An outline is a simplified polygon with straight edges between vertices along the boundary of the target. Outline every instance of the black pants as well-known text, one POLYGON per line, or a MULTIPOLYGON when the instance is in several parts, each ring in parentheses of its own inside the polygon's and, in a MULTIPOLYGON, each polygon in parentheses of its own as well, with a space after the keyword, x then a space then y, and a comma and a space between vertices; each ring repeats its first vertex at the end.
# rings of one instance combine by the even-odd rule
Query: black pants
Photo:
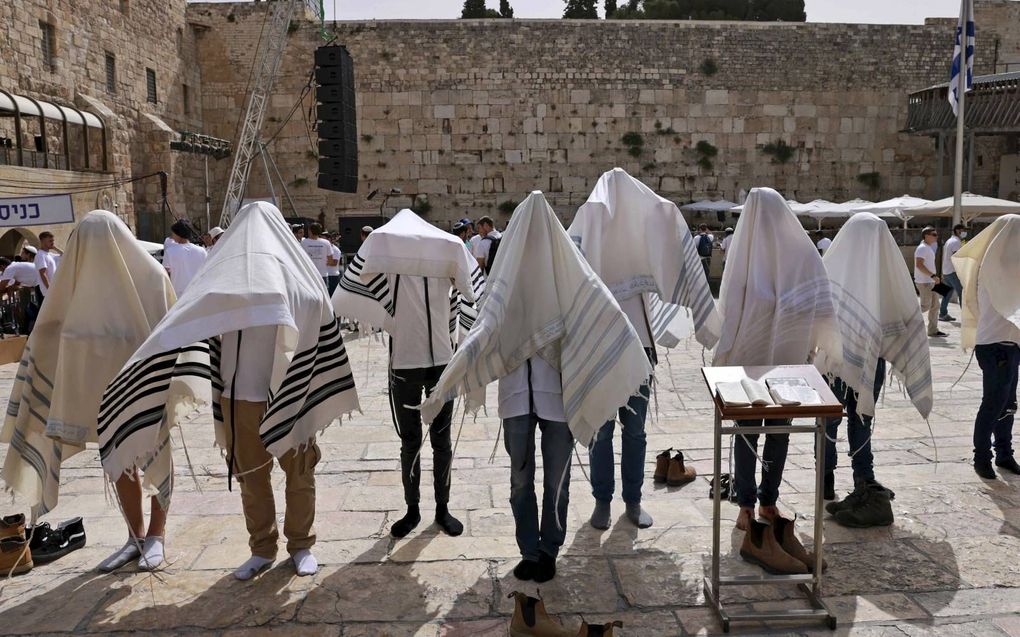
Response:
MULTIPOLYGON (((424 395, 429 395, 446 367, 442 365, 426 368, 390 370, 390 403, 396 429, 401 441, 400 458, 405 501, 409 505, 417 505, 420 500, 420 464, 419 451, 422 445, 422 424, 420 410, 407 408, 420 405, 424 395)), ((433 451, 433 470, 436 505, 446 505, 449 500, 449 487, 452 464, 451 428, 453 401, 446 403, 431 426, 430 440, 433 451)))

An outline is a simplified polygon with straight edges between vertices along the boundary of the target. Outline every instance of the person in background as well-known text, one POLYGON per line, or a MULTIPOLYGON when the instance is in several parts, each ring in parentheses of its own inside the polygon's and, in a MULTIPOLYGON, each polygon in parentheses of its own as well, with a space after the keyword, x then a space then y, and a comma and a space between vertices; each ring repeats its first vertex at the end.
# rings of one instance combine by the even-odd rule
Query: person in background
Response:
POLYGON ((825 235, 820 229, 814 232, 815 245, 820 254, 824 256, 826 250, 830 247, 832 240, 825 236, 825 235))
POLYGON ((305 238, 305 230, 303 224, 292 224, 291 229, 295 239, 300 242, 305 238))
POLYGON ((460 240, 464 242, 466 248, 470 251, 471 249, 469 233, 470 233, 470 227, 462 221, 457 221, 452 228, 452 233, 456 235, 460 240))
POLYGON ((30 290, 28 303, 24 310, 24 316, 19 310, 17 321, 19 325, 19 330, 26 334, 30 334, 34 326, 35 320, 38 315, 41 301, 38 288, 40 284, 39 273, 33 264, 34 256, 30 251, 36 249, 26 245, 18 257, 19 261, 12 262, 5 266, 0 277, 0 294, 8 292, 12 293, 22 288, 30 290))
POLYGON ((341 272, 341 268, 342 252, 335 242, 340 240, 338 236, 335 240, 330 234, 324 232, 321 236, 330 242, 330 261, 327 265, 328 276, 327 277, 327 287, 330 295, 332 295, 338 285, 341 272))
POLYGON ((714 236, 709 233, 709 227, 705 224, 699 225, 699 231, 695 239, 695 243, 706 277, 709 276, 712 252, 714 247, 714 236))
MULTIPOLYGON (((958 223, 953 229, 953 234, 945 243, 943 247, 942 264, 942 281, 952 287, 956 294, 958 301, 962 306, 963 294, 963 288, 952 261, 952 257, 963 247, 963 241, 967 236, 966 226, 958 223)), ((952 293, 943 296, 940 308, 939 321, 955 321, 956 319, 949 315, 949 305, 952 293)))
POLYGON ((732 227, 727 227, 724 232, 725 232, 724 238, 720 241, 720 249, 723 253, 723 261, 725 265, 726 259, 726 254, 732 241, 734 230, 732 227))
POLYGON ((366 240, 373 230, 372 226, 366 225, 361 228, 360 235, 360 239, 362 243, 366 240))
POLYGON ((57 268, 57 259, 51 251, 54 247, 54 237, 52 233, 48 232, 44 232, 40 234, 40 247, 36 252, 34 259, 34 264, 39 273, 40 283, 39 288, 44 300, 47 295, 57 268))
POLYGON ((328 279, 330 266, 337 263, 332 253, 332 245, 329 240, 321 236, 323 231, 322 226, 317 223, 312 223, 308 229, 309 236, 301 240, 301 246, 309 257, 327 286, 329 285, 328 279))
POLYGON ((502 236, 500 232, 495 229, 493 220, 489 217, 485 216, 480 219, 478 223, 479 236, 480 238, 474 246, 472 253, 478 262, 479 266, 487 272, 491 269, 491 264, 488 263, 493 244, 501 240, 502 236))
POLYGON ((224 231, 221 227, 217 226, 209 230, 208 235, 210 238, 210 244, 206 247, 209 248, 216 245, 224 231))
POLYGON ((164 254, 162 263, 169 275, 175 291, 179 298, 204 263, 208 255, 204 248, 193 243, 194 230, 188 221, 180 219, 171 226, 171 235, 164 243, 164 254))
POLYGON ((922 313, 927 313, 927 336, 932 337, 946 337, 946 333, 940 331, 938 327, 938 319, 939 305, 936 294, 933 289, 935 284, 942 280, 936 273, 936 248, 938 241, 938 234, 934 227, 927 226, 922 231, 922 240, 915 250, 914 257, 915 266, 914 271, 914 282, 918 290, 922 313))

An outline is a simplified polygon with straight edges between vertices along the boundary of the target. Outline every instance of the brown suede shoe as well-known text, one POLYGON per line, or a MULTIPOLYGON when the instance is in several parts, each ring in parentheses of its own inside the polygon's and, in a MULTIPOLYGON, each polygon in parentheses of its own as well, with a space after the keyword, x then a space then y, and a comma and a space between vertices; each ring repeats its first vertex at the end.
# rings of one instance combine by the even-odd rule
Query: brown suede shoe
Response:
POLYGON ((689 483, 695 480, 697 475, 696 470, 692 467, 686 467, 683 452, 677 452, 676 456, 669 462, 669 467, 667 481, 667 485, 673 487, 681 486, 689 483))
POLYGON ((30 571, 33 567, 31 552, 27 543, 23 538, 9 537, 0 540, 0 579, 30 571))
POLYGON ((783 550, 776 538, 773 530, 768 525, 751 519, 750 527, 745 535, 740 551, 740 555, 744 560, 762 567, 767 572, 771 574, 804 574, 808 573, 806 565, 783 550))
POLYGON ((583 622, 576 637, 614 637, 614 627, 623 627, 622 621, 617 620, 612 622, 604 624, 590 624, 583 622))
MULTIPOLYGON (((806 565, 808 572, 813 572, 815 564, 815 554, 808 552, 799 540, 794 531, 794 520, 780 516, 771 524, 774 531, 775 537, 784 551, 806 565)), ((823 558, 823 573, 827 568, 827 563, 823 558)))
POLYGON ((523 593, 514 592, 507 596, 515 598, 515 610, 508 629, 509 637, 574 637, 574 633, 566 629, 557 621, 547 614, 543 600, 530 597, 523 593))
POLYGON ((16 514, 0 518, 0 539, 11 538, 16 538, 25 539, 26 519, 24 514, 16 514))
POLYGON ((672 448, 665 450, 656 456, 656 465, 653 480, 656 483, 663 483, 667 481, 670 464, 670 454, 672 448))

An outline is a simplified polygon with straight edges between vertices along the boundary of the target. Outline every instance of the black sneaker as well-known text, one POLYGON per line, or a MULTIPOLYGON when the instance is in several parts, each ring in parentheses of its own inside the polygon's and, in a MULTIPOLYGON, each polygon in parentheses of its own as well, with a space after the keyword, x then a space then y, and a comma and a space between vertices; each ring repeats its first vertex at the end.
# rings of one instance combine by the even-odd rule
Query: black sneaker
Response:
POLYGON ((949 335, 946 333, 941 331, 937 331, 937 332, 933 334, 929 334, 929 337, 946 337, 949 335))
POLYGON ((884 491, 887 493, 889 500, 895 499, 895 493, 882 485, 874 479, 867 479, 856 483, 854 491, 850 493, 841 501, 836 501, 828 503, 825 508, 827 512, 833 516, 841 510, 851 509, 857 505, 859 501, 865 497, 865 494, 869 488, 876 488, 884 491))
POLYGON ((833 517, 836 522, 843 526, 854 528, 866 528, 891 525, 894 518, 891 503, 893 493, 876 482, 869 484, 862 483, 855 493, 860 493, 851 505, 840 510, 833 517))
POLYGON ((1014 457, 1011 456, 1001 460, 995 460, 995 465, 1015 474, 1020 475, 1020 464, 1018 464, 1014 457))
POLYGON ((76 517, 61 523, 57 528, 43 534, 38 549, 32 548, 32 558, 34 563, 41 564, 53 561, 85 546, 86 542, 86 535, 81 517, 76 517))
POLYGON ((957 319, 947 314, 948 315, 945 315, 939 316, 939 321, 948 322, 956 321, 957 319))

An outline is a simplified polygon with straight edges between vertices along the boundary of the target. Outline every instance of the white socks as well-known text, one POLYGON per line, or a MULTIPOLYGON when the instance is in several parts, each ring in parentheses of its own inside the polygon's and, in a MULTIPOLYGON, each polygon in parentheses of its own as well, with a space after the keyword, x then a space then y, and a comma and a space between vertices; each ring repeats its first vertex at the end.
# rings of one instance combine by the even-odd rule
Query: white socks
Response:
POLYGON ((318 566, 317 560, 308 549, 303 549, 295 552, 292 557, 296 572, 298 576, 308 576, 313 575, 317 572, 318 566))
POLYGON ((147 536, 144 541, 138 563, 138 568, 143 571, 154 571, 164 562, 164 538, 159 536, 147 536))
POLYGON ((115 571, 138 558, 141 554, 138 544, 132 537, 124 546, 116 551, 104 560, 98 565, 97 570, 103 573, 109 573, 115 571))
POLYGON ((246 581, 251 579, 264 570, 268 569, 273 564, 273 560, 253 555, 234 571, 235 578, 242 581, 246 581))

